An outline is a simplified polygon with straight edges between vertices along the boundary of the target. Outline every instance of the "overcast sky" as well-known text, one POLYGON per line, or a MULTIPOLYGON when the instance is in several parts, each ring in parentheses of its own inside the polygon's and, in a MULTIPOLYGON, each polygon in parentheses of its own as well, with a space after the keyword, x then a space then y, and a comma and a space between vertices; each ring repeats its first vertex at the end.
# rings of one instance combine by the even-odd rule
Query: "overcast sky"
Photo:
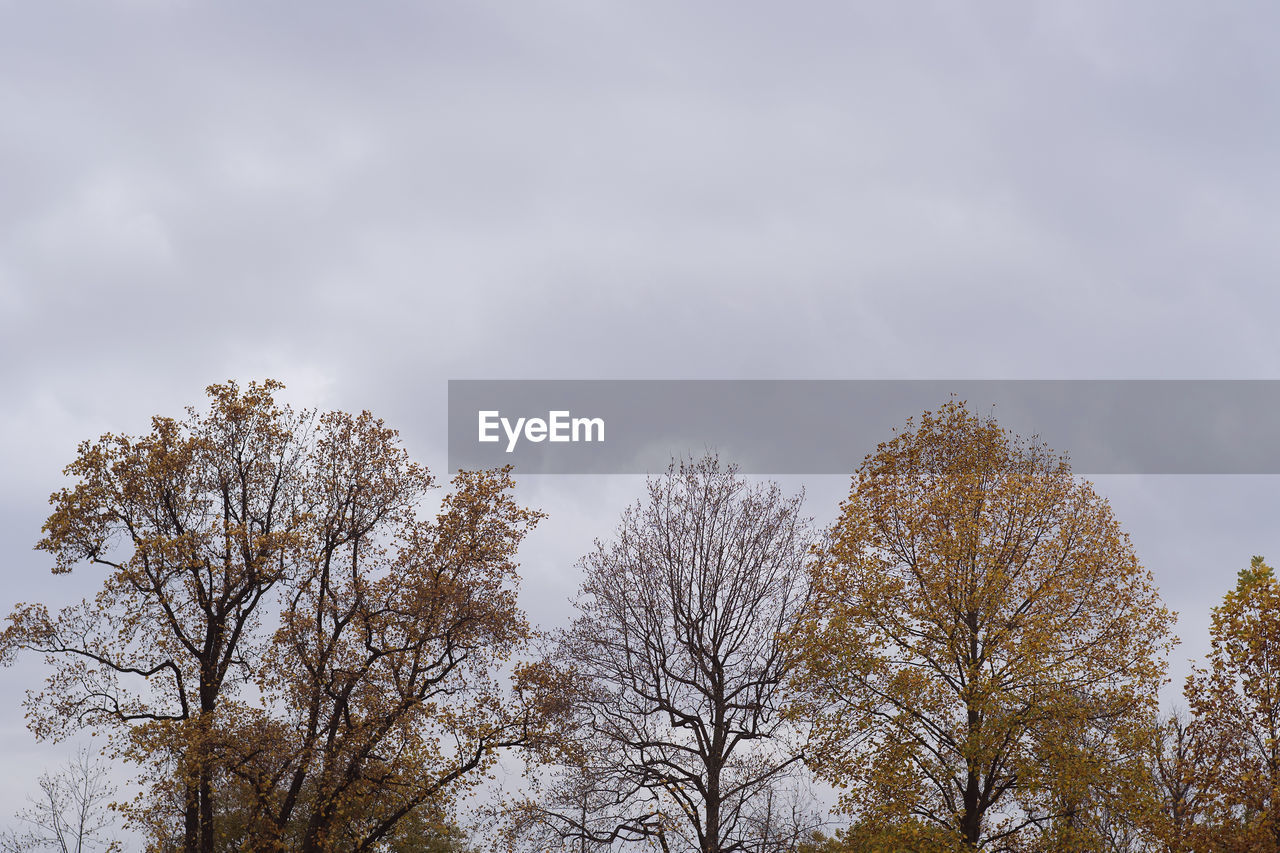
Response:
MULTIPOLYGON (((447 378, 1280 378, 1279 273, 1280 10, 1270 3, 1098 2, 879 3, 329 2, 134 0, 0 0, 0 542, 5 576, 0 611, 20 600, 66 601, 92 592, 89 571, 55 579, 32 546, 75 443, 106 431, 143 432, 151 414, 178 414, 213 381, 279 378, 296 404, 373 411, 398 428, 417 459, 444 470, 447 378)), ((1280 557, 1276 477, 1106 477, 1098 481, 1181 620, 1178 660, 1204 653, 1208 612, 1256 552, 1280 557)), ((551 513, 525 550, 525 603, 536 621, 556 625, 577 582, 573 562, 639 492, 634 478, 540 478, 522 482, 524 497, 551 513)), ((0 763, 23 769, 0 777, 0 825, 13 812, 43 766, 60 763, 69 749, 32 741, 17 703, 41 672, 30 660, 0 674, 0 763)), ((848 480, 833 476, 806 480, 813 516, 831 518, 848 480)))

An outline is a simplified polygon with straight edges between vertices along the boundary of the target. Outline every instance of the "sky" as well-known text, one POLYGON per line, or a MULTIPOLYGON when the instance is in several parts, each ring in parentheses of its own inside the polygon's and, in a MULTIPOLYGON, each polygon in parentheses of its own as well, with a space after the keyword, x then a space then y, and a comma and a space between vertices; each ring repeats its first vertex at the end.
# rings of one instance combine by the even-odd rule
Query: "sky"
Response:
MULTIPOLYGON (((414 458, 445 471, 446 380, 502 378, 915 379, 1280 379, 1280 345, 1271 327, 1280 307, 1280 213, 1279 9, 1270 3, 1098 2, 881 3, 364 1, 0 0, 0 612, 20 601, 69 602, 93 591, 86 573, 55 577, 33 545, 77 442, 108 432, 142 433, 152 414, 179 414, 214 381, 279 378, 295 405, 372 411, 398 429, 414 458)), ((1171 673, 1179 680, 1207 647, 1207 614, 1255 553, 1280 557, 1276 477, 1109 476, 1096 479, 1181 622, 1171 673)), ((523 550, 524 604, 537 623, 553 628, 568 618, 579 558, 640 492, 635 477, 541 477, 521 479, 521 496, 550 514, 523 550)), ((20 695, 41 680, 34 660, 0 670, 0 752, 15 771, 0 777, 0 823, 20 805, 41 769, 62 763, 69 745, 36 743, 23 726, 20 695)), ((807 490, 810 514, 828 521, 848 486, 847 477, 785 478, 807 490)))

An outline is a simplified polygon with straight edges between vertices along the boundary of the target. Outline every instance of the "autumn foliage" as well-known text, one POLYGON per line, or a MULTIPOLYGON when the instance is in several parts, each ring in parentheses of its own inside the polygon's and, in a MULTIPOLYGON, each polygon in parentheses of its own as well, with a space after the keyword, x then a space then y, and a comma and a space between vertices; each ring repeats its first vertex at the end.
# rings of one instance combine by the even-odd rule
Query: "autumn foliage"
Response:
POLYGON ((1132 787, 1142 778, 1141 742, 1153 718, 1172 619, 1104 499, 1073 476, 1066 460, 953 403, 919 418, 866 459, 814 568, 815 597, 794 639, 802 656, 794 713, 814 721, 812 761, 819 774, 844 789, 841 803, 855 818, 867 849, 940 850, 960 849, 1099 850, 1095 812, 1138 805, 1132 787))
POLYGON ((53 667, 46 690, 27 699, 38 736, 57 736, 83 726, 112 730, 118 752, 140 764, 151 787, 131 807, 133 819, 149 830, 156 850, 212 851, 241 845, 254 850, 367 850, 391 838, 405 817, 429 815, 442 826, 452 798, 482 774, 499 746, 528 739, 534 718, 494 675, 531 633, 515 596, 515 548, 540 515, 513 502, 509 471, 459 473, 436 519, 424 518, 421 507, 433 477, 407 457, 392 431, 368 414, 296 412, 273 401, 279 383, 210 386, 210 410, 182 419, 154 418, 151 433, 138 438, 110 435, 83 444, 66 472, 75 484, 55 494, 40 548, 55 556, 55 572, 69 572, 86 562, 106 570, 97 596, 53 614, 39 604, 17 607, 0 641, 5 658, 20 648, 43 652, 53 667))
MULTIPOLYGON (((494 797, 485 839, 511 850, 655 849, 707 853, 944 853, 1257 853, 1280 850, 1280 580, 1260 556, 1240 574, 1211 617, 1212 652, 1184 685, 1188 712, 1157 715, 1173 620, 1106 501, 1058 455, 953 402, 913 419, 862 462, 835 523, 820 537, 776 484, 753 482, 713 456, 673 463, 578 565, 584 577, 573 620, 562 631, 536 632, 517 603, 519 545, 543 515, 516 502, 511 470, 459 471, 438 501, 434 476, 409 458, 396 433, 370 414, 300 412, 275 402, 280 383, 210 385, 208 407, 179 419, 156 416, 144 436, 107 435, 79 446, 38 541, 58 574, 88 575, 96 594, 56 612, 39 603, 17 605, 0 636, 0 664, 32 651, 47 659, 48 681, 26 697, 30 727, 41 739, 99 730, 139 774, 138 796, 120 806, 154 853, 442 851, 467 848, 458 805, 488 781, 502 750, 519 749, 530 771, 521 789, 494 797), (810 773, 836 787, 841 827, 824 826, 796 784, 810 773)), ((94 811, 90 836, 107 826, 94 811)))
POLYGON ((1251 853, 1280 849, 1280 583, 1262 557, 1254 557, 1250 567, 1239 573, 1236 585, 1213 611, 1210 629, 1212 644, 1207 667, 1196 671, 1187 681, 1184 692, 1192 713, 1188 736, 1196 745, 1195 761, 1187 763, 1188 787, 1196 796, 1178 828, 1186 849, 1251 853))

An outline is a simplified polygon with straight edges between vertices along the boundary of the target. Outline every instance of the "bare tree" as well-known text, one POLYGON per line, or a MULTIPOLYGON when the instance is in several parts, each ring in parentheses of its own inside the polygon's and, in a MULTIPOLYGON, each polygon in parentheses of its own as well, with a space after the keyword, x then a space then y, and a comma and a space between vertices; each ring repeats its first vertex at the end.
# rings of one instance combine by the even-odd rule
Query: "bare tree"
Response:
POLYGON ((743 819, 748 828, 744 835, 750 841, 743 848, 751 853, 793 853, 823 830, 830 828, 831 822, 813 794, 808 777, 775 779, 773 784, 754 796, 743 819))
POLYGON ((514 833, 529 842, 581 851, 643 838, 663 849, 720 853, 766 849, 752 833, 777 830, 777 821, 760 813, 762 798, 787 774, 799 772, 800 751, 779 711, 782 689, 793 662, 780 641, 807 600, 806 562, 812 530, 800 513, 802 495, 787 498, 776 484, 751 485, 733 467, 710 457, 673 463, 664 476, 648 480, 647 498, 626 510, 613 541, 597 545, 579 564, 585 572, 576 621, 557 638, 549 661, 574 709, 558 750, 559 769, 515 812, 514 833))
POLYGON ((17 818, 24 827, 21 831, 10 829, 0 839, 0 852, 11 853, 22 851, 53 850, 62 853, 90 853, 94 851, 118 851, 122 848, 111 836, 116 822, 108 807, 114 792, 106 767, 93 760, 88 748, 80 750, 57 775, 43 774, 38 779, 40 794, 29 798, 30 807, 18 813, 17 818))

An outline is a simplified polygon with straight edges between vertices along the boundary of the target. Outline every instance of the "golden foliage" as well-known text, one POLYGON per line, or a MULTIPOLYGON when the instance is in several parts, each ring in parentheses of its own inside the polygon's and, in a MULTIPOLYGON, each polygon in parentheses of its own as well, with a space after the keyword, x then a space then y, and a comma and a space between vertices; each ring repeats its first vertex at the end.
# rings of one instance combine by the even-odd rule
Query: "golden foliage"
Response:
POLYGON ((1137 803, 1145 772, 1139 743, 1153 720, 1172 619, 1104 499, 1072 474, 1067 460, 1011 434, 953 401, 936 412, 926 412, 864 461, 813 571, 814 597, 793 642, 804 662, 793 684, 801 695, 791 713, 813 721, 813 763, 820 774, 843 789, 842 807, 858 816, 863 831, 900 832, 913 828, 916 839, 900 849, 946 850, 956 843, 983 849, 1067 849, 1067 836, 1084 832, 1085 816, 1105 800, 1109 809, 1137 803))
POLYGON ((1236 586, 1213 611, 1210 628, 1212 643, 1207 669, 1198 670, 1188 679, 1184 691, 1192 712, 1194 730, 1204 753, 1196 769, 1203 802, 1196 822, 1187 832, 1196 850, 1217 850, 1243 853, 1280 849, 1280 583, 1262 557, 1254 557, 1250 568, 1239 572, 1236 586))
POLYGON ((498 747, 534 736, 535 714, 503 687, 494 673, 531 635, 516 599, 516 547, 541 514, 515 504, 509 469, 459 473, 436 518, 424 519, 419 506, 434 480, 400 447, 396 433, 370 414, 295 412, 273 400, 280 383, 269 381, 242 389, 234 383, 209 386, 210 408, 181 420, 155 417, 149 434, 138 438, 110 435, 82 444, 66 472, 76 482, 55 494, 39 547, 55 556, 54 572, 67 573, 86 561, 107 570, 98 596, 51 615, 42 604, 19 605, 0 639, 3 660, 24 649, 44 653, 52 667, 46 690, 28 696, 29 719, 38 736, 60 736, 80 726, 112 729, 118 751, 140 764, 151 792, 132 806, 133 820, 152 829, 157 849, 234 849, 364 850, 394 839, 396 825, 409 817, 445 825, 450 800, 483 775, 498 747))

